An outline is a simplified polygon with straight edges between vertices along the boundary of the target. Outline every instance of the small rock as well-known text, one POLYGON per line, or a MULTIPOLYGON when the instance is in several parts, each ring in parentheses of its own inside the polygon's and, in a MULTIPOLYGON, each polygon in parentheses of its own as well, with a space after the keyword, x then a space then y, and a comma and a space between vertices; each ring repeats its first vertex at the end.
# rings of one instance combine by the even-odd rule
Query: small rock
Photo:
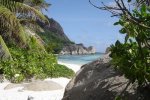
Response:
POLYGON ((30 96, 28 96, 27 100, 34 100, 34 97, 30 96))
POLYGON ((60 85, 52 81, 35 81, 37 82, 32 82, 28 84, 24 85, 24 86, 23 90, 36 91, 48 91, 62 89, 64 88, 60 85))

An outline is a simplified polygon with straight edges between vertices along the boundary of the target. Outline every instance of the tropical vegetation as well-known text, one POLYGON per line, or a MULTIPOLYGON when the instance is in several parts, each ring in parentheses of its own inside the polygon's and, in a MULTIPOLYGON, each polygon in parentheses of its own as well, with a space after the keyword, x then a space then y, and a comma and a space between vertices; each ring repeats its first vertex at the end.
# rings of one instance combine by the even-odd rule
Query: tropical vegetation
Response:
POLYGON ((117 16, 119 19, 119 21, 113 24, 115 25, 119 25, 121 26, 120 33, 125 35, 125 38, 123 43, 118 40, 116 42, 113 46, 112 44, 110 50, 111 51, 110 56, 112 59, 111 63, 115 68, 116 69, 122 73, 125 77, 129 79, 129 82, 127 86, 128 86, 132 83, 138 83, 138 86, 141 87, 149 87, 150 85, 150 1, 148 0, 114 0, 114 5, 112 6, 103 4, 103 6, 99 7, 93 4, 90 0, 90 3, 95 7, 99 9, 106 10, 112 13, 112 16, 117 16))
POLYGON ((31 33, 31 30, 36 28, 37 29, 42 28, 35 21, 40 20, 46 24, 49 25, 49 21, 42 13, 43 9, 47 10, 47 9, 50 5, 44 0, 0 0, 0 41, 1 51, 0 70, 1 74, 4 74, 5 78, 11 81, 12 82, 19 82, 33 78, 38 78, 42 79, 48 77, 57 77, 61 76, 68 77, 72 77, 74 73, 71 69, 69 69, 66 67, 57 63, 57 57, 51 52, 47 52, 47 50, 42 42, 40 37, 35 31, 31 33), (69 74, 64 74, 67 73, 69 74))
POLYGON ((56 33, 46 29, 45 28, 44 32, 38 32, 38 34, 42 39, 42 41, 43 39, 46 43, 45 47, 48 52, 53 52, 55 54, 59 54, 62 49, 64 45, 71 44, 75 44, 69 40, 67 40, 61 37, 56 35, 56 33))

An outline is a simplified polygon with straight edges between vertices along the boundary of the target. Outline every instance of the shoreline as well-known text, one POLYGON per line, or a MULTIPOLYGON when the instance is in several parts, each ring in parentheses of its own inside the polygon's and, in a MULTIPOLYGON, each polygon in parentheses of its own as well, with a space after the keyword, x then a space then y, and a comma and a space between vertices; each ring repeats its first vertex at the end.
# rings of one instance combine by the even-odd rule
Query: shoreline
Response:
MULTIPOLYGON (((23 84, 27 84, 25 83, 24 83, 20 85, 16 84, 17 85, 12 88, 5 90, 5 87, 9 85, 7 84, 10 84, 15 85, 7 81, 5 81, 1 83, 0 84, 0 100, 28 100, 28 98, 34 98, 29 100, 61 100, 64 94, 65 88, 67 84, 68 84, 71 79, 66 78, 62 77, 58 77, 60 78, 48 78, 43 80, 42 82, 50 82, 50 83, 54 82, 60 85, 61 87, 62 85, 62 89, 53 90, 43 91, 35 91, 23 90, 23 84)), ((58 64, 64 65, 73 70, 75 73, 80 69, 81 65, 72 64, 70 63, 66 63, 58 61, 58 64)))
POLYGON ((64 65, 70 69, 71 69, 76 73, 79 69, 80 71, 80 69, 82 65, 83 64, 77 64, 67 63, 59 61, 58 60, 58 64, 64 65))

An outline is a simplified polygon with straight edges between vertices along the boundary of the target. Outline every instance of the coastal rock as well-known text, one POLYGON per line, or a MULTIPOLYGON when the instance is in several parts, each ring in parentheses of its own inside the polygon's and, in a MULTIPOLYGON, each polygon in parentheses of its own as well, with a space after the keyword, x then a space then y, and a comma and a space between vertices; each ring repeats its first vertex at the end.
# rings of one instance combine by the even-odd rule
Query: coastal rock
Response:
MULTIPOLYGON (((88 64, 82 66, 80 70, 76 73, 76 75, 68 84, 65 89, 65 91, 64 96, 62 100, 115 100, 116 97, 120 95, 121 95, 123 99, 121 100, 149 100, 150 96, 148 94, 149 92, 145 95, 149 97, 142 99, 142 95, 141 98, 139 92, 136 91, 137 87, 137 84, 131 84, 125 89, 127 85, 129 80, 127 79, 121 74, 115 70, 113 68, 110 63, 109 53, 102 59, 100 59, 88 64)), ((144 92, 140 92, 142 93, 144 92)))
POLYGON ((93 54, 97 51, 96 50, 93 46, 91 46, 87 48, 87 51, 92 54, 93 54))
POLYGON ((63 89, 63 87, 57 83, 52 81, 33 81, 35 82, 28 83, 16 84, 12 84, 12 83, 7 85, 4 89, 7 90, 15 88, 19 88, 20 86, 20 91, 26 90, 31 91, 49 91, 63 89))
POLYGON ((110 47, 107 47, 105 51, 105 54, 108 54, 110 51, 110 47))
POLYGON ((87 48, 88 47, 86 47, 82 44, 71 44, 64 46, 60 53, 61 54, 65 55, 66 54, 76 55, 89 54, 94 54, 96 52, 95 48, 91 46, 87 48))
POLYGON ((63 87, 55 82, 51 81, 51 82, 46 81, 48 82, 44 81, 40 81, 36 82, 33 82, 29 84, 25 85, 24 86, 23 90, 34 91, 49 91, 62 89, 63 87))

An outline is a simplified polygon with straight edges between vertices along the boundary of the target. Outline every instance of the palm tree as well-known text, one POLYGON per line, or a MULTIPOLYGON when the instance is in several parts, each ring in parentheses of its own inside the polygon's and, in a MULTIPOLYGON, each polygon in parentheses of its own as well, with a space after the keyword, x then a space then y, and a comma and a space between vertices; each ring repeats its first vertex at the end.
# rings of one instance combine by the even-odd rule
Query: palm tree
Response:
POLYGON ((25 0, 24 3, 29 5, 33 7, 42 12, 43 9, 47 11, 48 9, 48 8, 51 4, 48 3, 44 0, 31 0, 33 1, 29 0, 25 0))
MULTIPOLYGON (((32 7, 29 5, 24 3, 26 0, 0 0, 0 36, 1 34, 4 38, 6 37, 10 39, 13 39, 15 42, 16 43, 23 47, 27 45, 27 36, 24 32, 24 30, 22 26, 21 21, 22 23, 25 19, 19 19, 18 16, 21 15, 26 17, 26 19, 29 19, 33 21, 37 20, 35 19, 40 19, 44 21, 44 22, 48 22, 48 21, 42 13, 38 10, 33 7, 32 7)), ((34 1, 38 1, 38 0, 27 0, 33 2, 34 1)), ((44 0, 40 0, 39 1, 43 1, 44 0)))

